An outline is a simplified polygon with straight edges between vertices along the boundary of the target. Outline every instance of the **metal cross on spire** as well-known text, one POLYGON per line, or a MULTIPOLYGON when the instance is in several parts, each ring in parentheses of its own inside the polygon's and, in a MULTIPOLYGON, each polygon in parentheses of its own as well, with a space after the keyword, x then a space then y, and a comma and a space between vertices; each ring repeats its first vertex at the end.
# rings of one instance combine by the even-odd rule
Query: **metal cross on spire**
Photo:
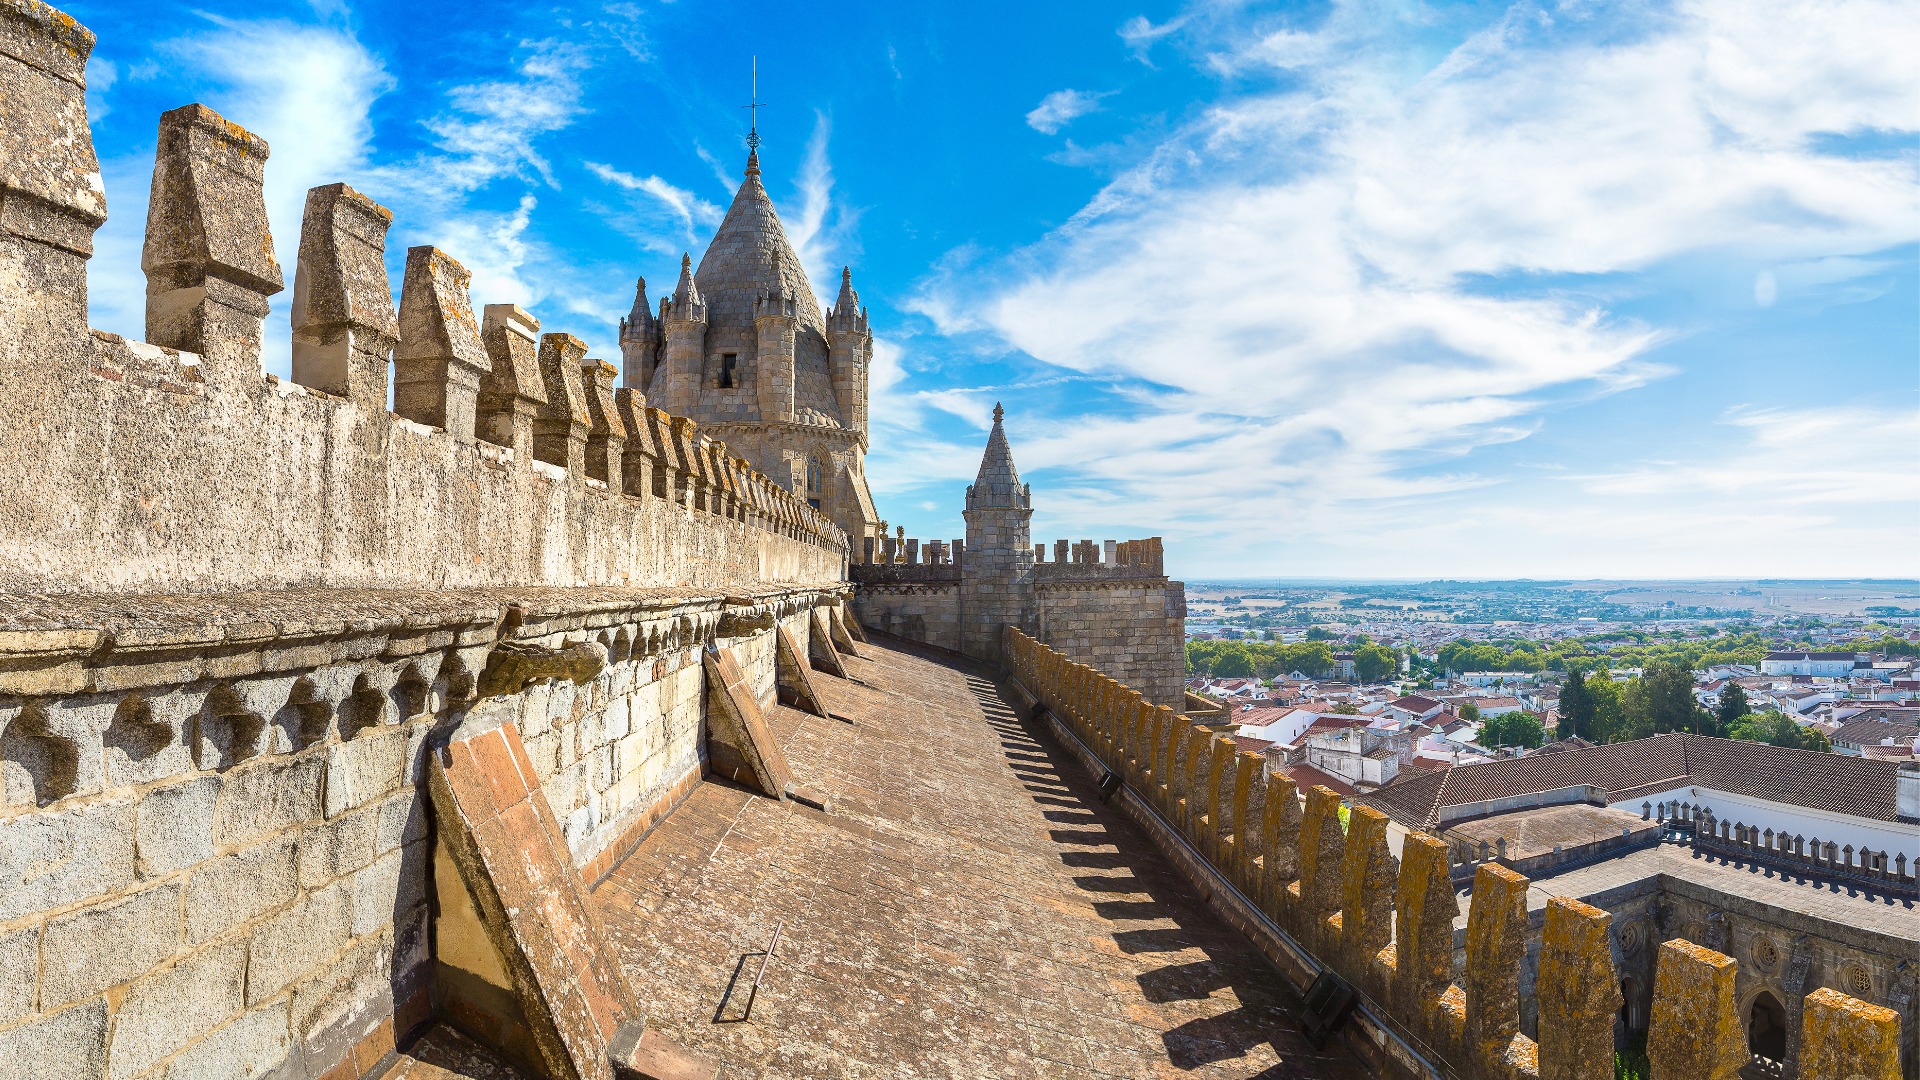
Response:
POLYGON ((757 101, 757 54, 752 61, 752 91, 750 103, 742 107, 750 110, 750 131, 746 141, 751 151, 756 149, 761 144, 761 140, 757 133, 757 109, 765 104, 757 101))

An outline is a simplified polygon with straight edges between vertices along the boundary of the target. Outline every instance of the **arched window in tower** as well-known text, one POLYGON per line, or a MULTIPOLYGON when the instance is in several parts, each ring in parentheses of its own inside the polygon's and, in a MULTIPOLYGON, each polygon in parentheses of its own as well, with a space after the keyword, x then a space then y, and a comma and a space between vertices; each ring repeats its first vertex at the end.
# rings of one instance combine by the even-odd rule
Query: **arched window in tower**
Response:
POLYGON ((823 466, 818 456, 810 456, 807 463, 806 500, 810 506, 817 510, 821 508, 823 484, 823 466))
POLYGON ((735 374, 738 357, 736 353, 724 353, 721 358, 721 362, 716 381, 716 388, 729 389, 736 387, 735 374))

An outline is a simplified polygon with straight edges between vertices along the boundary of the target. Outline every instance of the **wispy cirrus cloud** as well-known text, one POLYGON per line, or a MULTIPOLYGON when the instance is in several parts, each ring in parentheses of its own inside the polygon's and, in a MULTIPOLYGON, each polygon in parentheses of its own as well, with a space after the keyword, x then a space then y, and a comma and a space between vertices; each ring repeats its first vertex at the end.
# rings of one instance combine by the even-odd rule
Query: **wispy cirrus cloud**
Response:
POLYGON ((831 118, 823 112, 816 112, 814 126, 808 139, 795 184, 799 204, 791 204, 781 212, 782 223, 797 256, 802 263, 823 307, 837 296, 841 266, 858 255, 857 232, 859 213, 834 198, 835 179, 829 150, 832 128, 831 118))
POLYGON ((551 40, 521 42, 522 55, 512 78, 482 80, 455 85, 446 92, 444 107, 419 121, 431 135, 432 149, 380 170, 386 183, 429 199, 453 200, 505 178, 557 187, 553 168, 539 148, 539 139, 569 127, 584 111, 581 78, 589 66, 590 54, 579 45, 551 40))
POLYGON ((1026 114, 1025 119, 1028 126, 1044 134, 1055 134, 1075 120, 1099 109, 1101 100, 1113 92, 1093 92, 1065 89, 1047 94, 1037 106, 1026 114))
MULTIPOLYGON (((1913 129, 1920 74, 1901 57, 1920 47, 1920 30, 1892 4, 1868 0, 1822 6, 1701 0, 1687 3, 1515 8, 1436 52, 1433 27, 1397 7, 1343 0, 1316 26, 1284 25, 1235 7, 1186 24, 1132 25, 1122 35, 1143 45, 1174 38, 1235 87, 1275 82, 1284 89, 1230 92, 1092 199, 1069 223, 1015 256, 930 280, 916 307, 948 334, 1002 345, 1105 383, 1103 416, 1018 445, 1023 466, 1059 463, 1070 516, 1157 522, 1213 547, 1223 559, 1256 549, 1272 524, 1237 512, 1251 498, 1335 535, 1396 527, 1410 515, 1528 478, 1480 464, 1487 449, 1531 439, 1560 408, 1641 386, 1668 373, 1650 355, 1691 328, 1622 315, 1599 280, 1651 283, 1665 265, 1684 258, 1811 267, 1840 282, 1880 252, 1920 238, 1914 156, 1829 153, 1823 133, 1913 129)), ((1334 540, 1327 572, 1361 572, 1334 540)))
MULTIPOLYGON (((593 174, 623 190, 645 196, 647 208, 656 212, 664 211, 675 227, 672 243, 666 243, 648 230, 643 241, 649 248, 670 253, 695 246, 697 242, 696 229, 716 226, 722 218, 722 210, 718 205, 699 198, 692 192, 674 185, 656 175, 638 176, 601 163, 589 161, 584 165, 593 174)), ((645 214, 642 219, 653 218, 655 214, 645 214)))

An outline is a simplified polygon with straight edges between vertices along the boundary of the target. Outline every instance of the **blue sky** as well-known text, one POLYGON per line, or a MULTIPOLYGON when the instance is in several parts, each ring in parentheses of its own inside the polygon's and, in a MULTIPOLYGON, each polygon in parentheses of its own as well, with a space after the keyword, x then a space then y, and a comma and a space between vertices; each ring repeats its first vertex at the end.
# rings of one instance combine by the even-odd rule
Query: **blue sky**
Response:
MULTIPOLYGON (((197 100, 269 140, 268 207, 290 281, 305 189, 343 179, 396 211, 389 249, 396 288, 406 246, 435 243, 473 270, 475 303, 517 302, 610 360, 637 273, 666 288, 683 250, 700 251, 740 179, 750 58, 759 59, 766 181, 819 292, 849 263, 877 334, 871 478, 882 514, 922 538, 963 536, 959 510, 996 400, 1005 401, 1016 458, 1035 492, 1035 539, 1166 537, 1171 573, 1203 576, 1915 576, 1920 565, 1920 153, 1920 14, 1904 2, 1238 3, 594 3, 90 2, 66 7, 98 34, 89 95, 111 212, 91 268, 93 324, 138 337, 143 319, 139 250, 158 113, 197 100)), ((285 292, 269 325, 269 370, 287 370, 285 292)))

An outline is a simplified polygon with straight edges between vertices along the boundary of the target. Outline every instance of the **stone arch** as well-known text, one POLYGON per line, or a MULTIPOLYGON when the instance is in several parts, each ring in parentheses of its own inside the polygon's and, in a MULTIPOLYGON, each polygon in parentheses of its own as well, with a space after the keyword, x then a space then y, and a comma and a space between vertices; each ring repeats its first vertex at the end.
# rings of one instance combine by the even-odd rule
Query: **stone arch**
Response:
POLYGON ((104 737, 106 746, 121 750, 132 763, 145 763, 165 750, 176 740, 173 725, 155 719, 151 703, 139 693, 133 693, 123 699, 116 708, 104 737))
POLYGON ((633 628, 627 625, 622 625, 613 639, 613 643, 609 653, 609 663, 617 663, 624 662, 631 658, 634 649, 635 639, 633 628))
POLYGON ((313 679, 304 676, 295 680, 289 691, 288 699, 275 716, 275 724, 287 735, 288 743, 297 751, 325 741, 330 733, 333 717, 332 704, 322 695, 313 679))
POLYGON ((370 675, 364 672, 357 678, 353 692, 341 704, 339 718, 340 735, 344 739, 352 739, 367 729, 380 726, 387 722, 387 713, 390 706, 387 695, 376 688, 370 675))
POLYGON ((432 680, 415 664, 410 663, 399 678, 388 695, 394 710, 393 714, 398 721, 405 721, 430 710, 432 699, 432 680))
POLYGON ((1622 1004, 1619 1013, 1620 1029, 1630 1039, 1646 1032, 1648 1015, 1642 985, 1636 977, 1629 975, 1620 982, 1622 1004))
POLYGON ((31 704, 22 708, 0 732, 0 790, 4 790, 5 804, 43 807, 74 793, 78 785, 79 769, 78 747, 52 730, 44 706, 31 704))
POLYGON ((201 768, 227 768, 258 755, 266 741, 267 718, 252 709, 232 685, 222 685, 212 691, 196 721, 197 735, 195 740, 196 754, 211 755, 213 760, 199 762, 201 768))
POLYGON ((1786 1060, 1789 1027, 1787 1010, 1778 995, 1770 988, 1763 987, 1754 992, 1742 1014, 1746 1028, 1748 1049, 1752 1056, 1779 1063, 1786 1060))

